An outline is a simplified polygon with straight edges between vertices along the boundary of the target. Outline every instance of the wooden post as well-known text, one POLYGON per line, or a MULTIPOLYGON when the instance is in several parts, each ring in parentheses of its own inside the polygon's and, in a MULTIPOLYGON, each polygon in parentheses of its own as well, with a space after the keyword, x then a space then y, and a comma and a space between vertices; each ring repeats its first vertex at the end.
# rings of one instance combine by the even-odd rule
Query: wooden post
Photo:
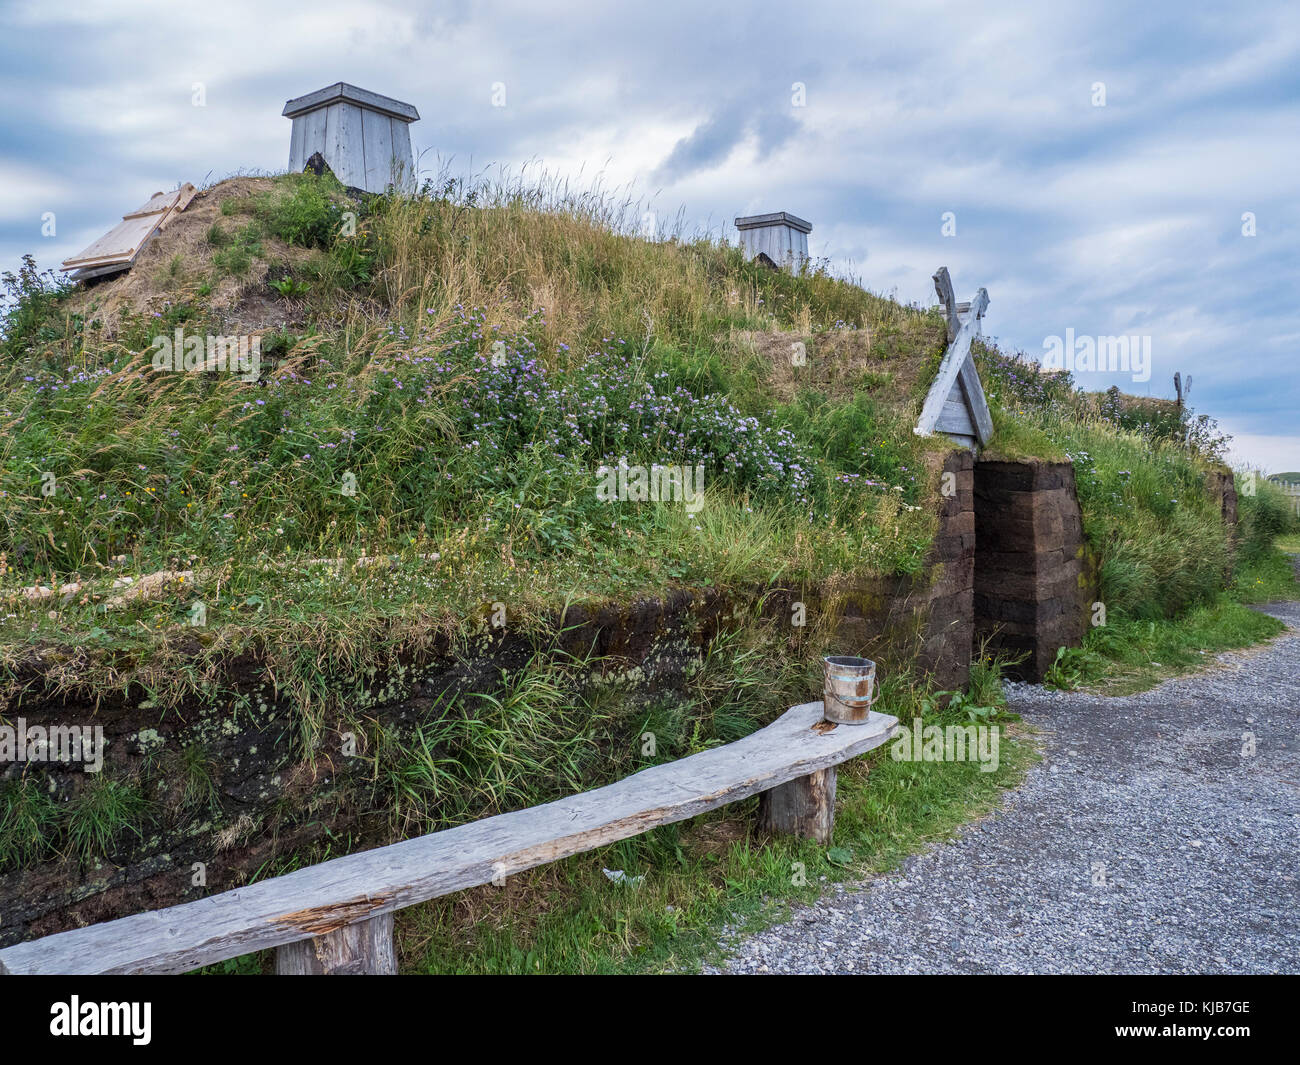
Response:
POLYGON ((326 933, 278 947, 276 951, 275 971, 277 975, 397 975, 397 966, 393 937, 393 914, 389 912, 370 919, 350 924, 326 933))
POLYGON ((946 318, 949 344, 955 340, 962 324, 957 308, 954 291, 948 270, 945 266, 940 268, 932 277, 937 295, 946 318))
POLYGON ((760 830, 772 834, 786 834, 813 839, 822 844, 830 843, 833 831, 836 784, 836 768, 832 766, 801 777, 761 793, 758 822, 760 830))

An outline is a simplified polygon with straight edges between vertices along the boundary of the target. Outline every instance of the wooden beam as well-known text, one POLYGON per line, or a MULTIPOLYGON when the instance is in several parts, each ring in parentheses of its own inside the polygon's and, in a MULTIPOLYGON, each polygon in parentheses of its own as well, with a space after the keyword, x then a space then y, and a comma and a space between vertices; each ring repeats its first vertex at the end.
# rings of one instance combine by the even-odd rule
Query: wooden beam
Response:
POLYGON ((949 345, 954 341, 961 327, 961 320, 958 312, 953 288, 947 267, 943 265, 932 277, 937 295, 946 317, 949 345))
POLYGON ((770 725, 736 742, 642 771, 609 786, 368 851, 353 854, 190 903, 60 933, 0 950, 0 973, 178 973, 229 958, 330 933, 346 926, 645 832, 657 826, 684 820, 836 765, 885 743, 895 733, 897 718, 872 712, 866 724, 825 727, 821 699, 792 708, 770 725))
POLYGON ((959 371, 959 381, 975 424, 976 434, 982 447, 987 445, 993 436, 993 426, 991 414, 973 356, 969 352, 959 371))
POLYGON ((807 776, 801 777, 762 793, 760 799, 758 826, 760 830, 775 835, 786 834, 815 840, 826 845, 832 840, 837 773, 833 766, 807 776))
POLYGON ((276 975, 397 975, 397 964, 393 936, 393 916, 390 911, 371 919, 349 924, 313 937, 281 946, 276 950, 275 969, 276 975))
POLYGON ((936 431, 949 435, 977 438, 978 433, 962 388, 958 387, 950 393, 936 426, 936 431))
MULTIPOLYGON (((979 319, 989 303, 987 291, 981 287, 971 303, 971 309, 945 354, 925 401, 914 432, 918 435, 929 435, 934 432, 946 402, 969 355, 970 345, 977 333, 979 319)), ((979 394, 983 396, 982 387, 979 394)))

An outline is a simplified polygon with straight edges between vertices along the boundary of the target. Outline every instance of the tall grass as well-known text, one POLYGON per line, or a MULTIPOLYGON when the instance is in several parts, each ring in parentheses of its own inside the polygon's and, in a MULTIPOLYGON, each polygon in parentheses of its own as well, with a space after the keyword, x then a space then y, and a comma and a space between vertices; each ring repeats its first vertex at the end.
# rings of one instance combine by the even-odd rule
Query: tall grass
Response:
POLYGON ((1253 475, 1238 475, 1236 481, 1238 496, 1240 543, 1243 556, 1248 560, 1254 560, 1272 554, 1279 539, 1300 530, 1300 519, 1296 516, 1291 499, 1277 485, 1253 475))
POLYGON ((522 619, 569 600, 657 594, 673 582, 756 588, 778 580, 816 582, 917 569, 934 528, 933 490, 905 405, 796 388, 777 398, 768 386, 774 368, 743 339, 757 329, 871 335, 871 351, 887 362, 909 352, 929 358, 941 346, 942 326, 815 268, 793 276, 747 264, 737 250, 704 240, 647 240, 631 233, 637 203, 515 178, 431 187, 412 200, 376 197, 352 204, 330 180, 299 175, 280 178, 268 192, 223 203, 218 252, 258 240, 314 247, 307 330, 265 337, 268 364, 257 384, 214 373, 156 373, 149 368, 150 341, 179 327, 191 335, 213 328, 199 302, 177 300, 152 316, 125 317, 113 340, 47 315, 41 328, 65 330, 58 344, 31 343, 8 373, 0 406, 0 590, 13 643, 73 642, 89 650, 116 648, 111 678, 184 691, 187 677, 211 679, 220 660, 255 649, 308 702, 321 687, 316 662, 356 668, 376 642, 426 629, 473 628, 483 601, 503 600, 522 619), (706 498, 697 514, 665 503, 602 503, 594 493, 599 466, 618 461, 705 466, 706 498), (154 597, 114 606, 116 578, 175 573, 154 597), (196 660, 189 630, 195 602, 209 618, 196 660), (357 217, 354 233, 337 228, 349 207, 357 217), (33 599, 21 586, 50 589, 33 599))

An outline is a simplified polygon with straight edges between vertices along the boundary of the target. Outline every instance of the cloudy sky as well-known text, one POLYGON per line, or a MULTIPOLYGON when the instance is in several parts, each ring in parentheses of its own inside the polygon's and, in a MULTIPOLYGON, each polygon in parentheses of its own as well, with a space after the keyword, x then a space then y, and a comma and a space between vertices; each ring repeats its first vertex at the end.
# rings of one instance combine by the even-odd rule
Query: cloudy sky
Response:
POLYGON ((533 165, 572 179, 633 187, 661 215, 734 240, 733 216, 785 209, 813 222, 809 250, 873 290, 933 304, 932 272, 947 264, 961 299, 984 285, 991 297, 985 332, 1040 358, 1048 337, 1149 336, 1150 381, 1116 373, 1082 375, 1085 386, 1171 396, 1174 371, 1193 375, 1192 405, 1216 417, 1237 438, 1237 460, 1300 471, 1300 4, 1061 0, 1050 3, 734 3, 729 13, 701 3, 402 2, 339 0, 178 4, 171 0, 0 0, 0 269, 14 269, 24 251, 55 267, 156 190, 287 165, 290 122, 279 115, 285 100, 341 80, 415 104, 423 117, 411 131, 426 168, 471 175, 490 165, 533 165), (42 236, 44 213, 55 212, 55 235, 42 236))

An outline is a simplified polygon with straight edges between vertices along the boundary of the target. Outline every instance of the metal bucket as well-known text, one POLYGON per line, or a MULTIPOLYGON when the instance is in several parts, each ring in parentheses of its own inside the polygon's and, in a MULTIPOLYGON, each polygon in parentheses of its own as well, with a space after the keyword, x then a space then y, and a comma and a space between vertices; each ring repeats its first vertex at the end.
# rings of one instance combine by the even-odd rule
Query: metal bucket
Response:
POLYGON ((824 715, 826 720, 842 724, 860 724, 868 721, 870 707, 875 699, 875 663, 869 659, 851 656, 826 656, 824 660, 825 677, 824 696, 824 715))

